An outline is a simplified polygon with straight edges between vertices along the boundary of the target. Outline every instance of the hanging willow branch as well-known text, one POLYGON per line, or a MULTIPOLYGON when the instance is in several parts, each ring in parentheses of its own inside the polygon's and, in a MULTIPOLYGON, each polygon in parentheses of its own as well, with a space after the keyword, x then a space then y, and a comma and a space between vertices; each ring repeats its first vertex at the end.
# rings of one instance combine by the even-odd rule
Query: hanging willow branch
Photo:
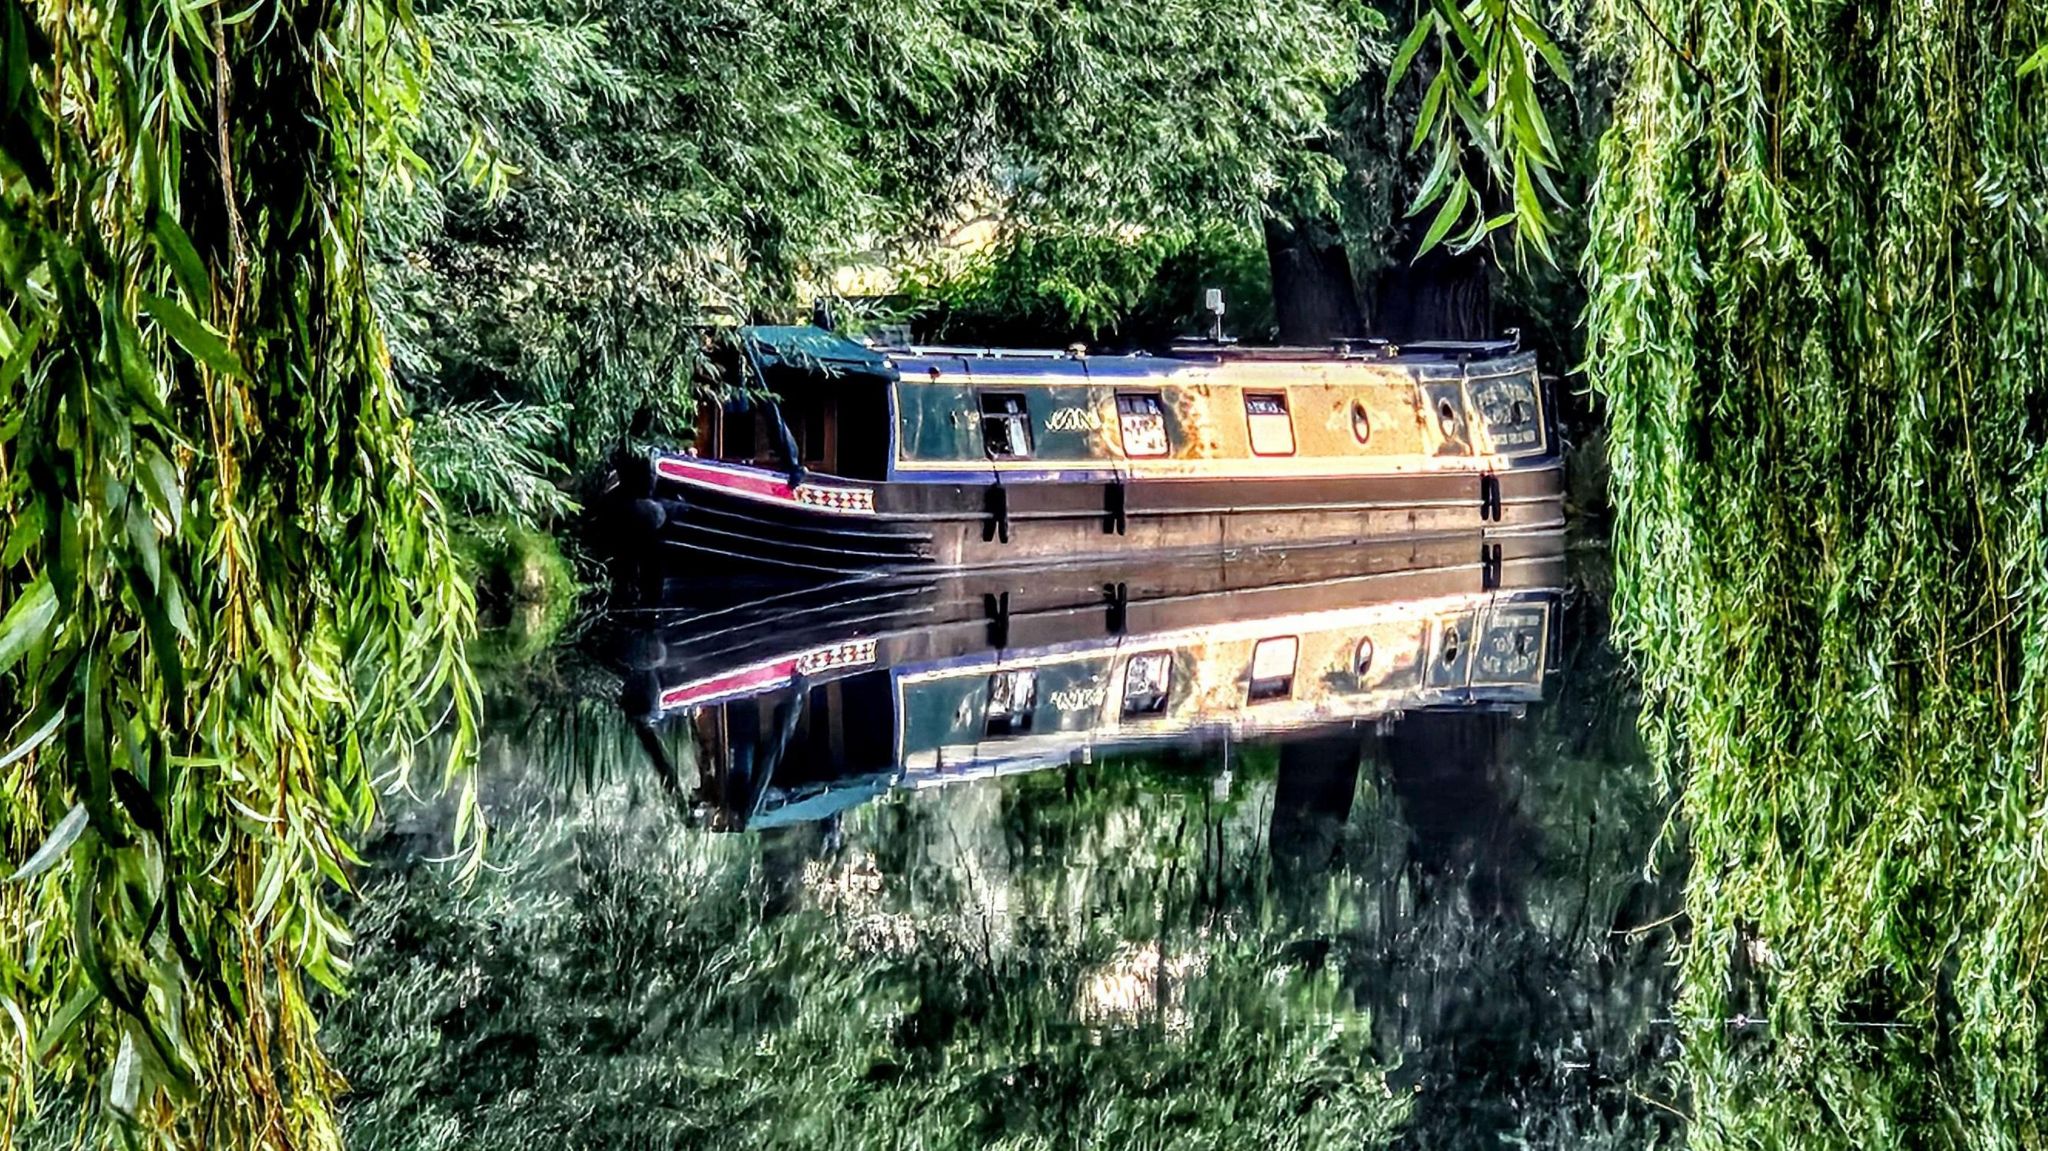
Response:
POLYGON ((349 932, 322 901, 326 882, 346 883, 350 840, 373 814, 380 773, 404 773, 423 734, 444 722, 455 732, 451 766, 467 759, 475 694, 461 652, 472 612, 432 498, 410 463, 407 424, 367 302, 360 244, 365 144, 387 112, 361 65, 384 37, 378 2, 266 0, 233 12, 147 0, 0 0, 0 640, 0 870, 15 873, 0 888, 0 1146, 26 1123, 167 1147, 331 1147, 333 1078, 315 1045, 304 980, 339 984, 349 932))
MULTIPOLYGON (((1926 1024, 1977 1061, 1943 1105, 1942 1138, 1977 1146, 2030 1137, 2043 1081, 2048 870, 2039 823, 2048 807, 2048 149, 2048 78, 2024 66, 2048 33, 2048 4, 1953 0, 1890 7, 1642 0, 1609 13, 1628 68, 1601 152, 1588 255, 1589 378, 1609 407, 1621 627, 1640 661, 1664 759, 1681 782, 1693 853, 1686 1016, 1734 1016, 1767 988, 1774 1033, 1786 1040, 1846 1017, 1926 1024), (1664 30, 1690 27, 1686 57, 1718 87, 1674 66, 1664 30)), ((1790 1131, 1839 1123, 1837 1086, 1788 1043, 1763 1081, 1774 1106, 1759 1107, 1723 1028, 1691 1043, 1700 1130, 1724 1146, 1815 1145, 1790 1131), (1822 1091, 1802 1091, 1791 1073, 1817 1075, 1822 1091)), ((1899 1127, 1871 1124, 1871 1140, 1898 1140, 1899 1127)))
POLYGON ((1429 0, 1394 58, 1386 88, 1390 97, 1409 73, 1426 44, 1436 44, 1436 70, 1425 87, 1410 150, 1434 149, 1431 166, 1407 213, 1412 216, 1437 208, 1417 252, 1418 258, 1444 241, 1461 253, 1479 245, 1495 232, 1511 226, 1515 237, 1550 262, 1556 224, 1544 205, 1561 206, 1565 203, 1553 177, 1562 162, 1538 89, 1544 69, 1569 88, 1572 76, 1562 52, 1534 14, 1518 0, 1429 0), (1488 207, 1488 193, 1467 168, 1475 165, 1486 185, 1507 197, 1508 203, 1497 211, 1488 207))

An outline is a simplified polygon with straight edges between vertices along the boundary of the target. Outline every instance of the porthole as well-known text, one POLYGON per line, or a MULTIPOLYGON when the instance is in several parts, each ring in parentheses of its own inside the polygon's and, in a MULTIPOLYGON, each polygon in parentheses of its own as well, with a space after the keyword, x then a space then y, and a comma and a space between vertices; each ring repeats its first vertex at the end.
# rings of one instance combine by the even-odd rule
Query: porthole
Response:
POLYGON ((1460 434, 1458 413, 1452 403, 1447 397, 1439 400, 1437 411, 1440 429, 1446 438, 1455 438, 1460 434))
POLYGON ((1453 626, 1445 628, 1442 649, 1442 661, 1446 667, 1456 664, 1460 654, 1461 638, 1458 629, 1453 626))
POLYGON ((1355 674, 1362 679, 1369 674, 1376 649, 1370 637, 1365 637, 1360 640, 1355 650, 1354 663, 1355 674))
POLYGON ((1362 400, 1354 400, 1351 406, 1351 425, 1354 436, 1361 445, 1369 443, 1371 434, 1371 426, 1369 414, 1362 400))

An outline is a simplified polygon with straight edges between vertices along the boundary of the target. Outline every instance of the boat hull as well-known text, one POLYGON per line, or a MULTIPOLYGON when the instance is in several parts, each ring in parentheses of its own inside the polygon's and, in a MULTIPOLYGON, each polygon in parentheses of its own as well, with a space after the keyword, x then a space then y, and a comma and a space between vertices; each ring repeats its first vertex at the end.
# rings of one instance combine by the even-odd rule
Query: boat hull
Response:
POLYGON ((890 572, 996 570, 1134 557, 1179 558, 1377 543, 1466 539, 1475 554, 1496 537, 1556 530, 1563 525, 1561 466, 1554 463, 1495 473, 1449 471, 1327 478, 1086 480, 1014 483, 899 481, 861 484, 822 476, 792 485, 769 471, 696 463, 663 469, 660 460, 643 481, 615 493, 620 511, 614 521, 618 550, 697 574, 746 574, 811 579, 890 572))

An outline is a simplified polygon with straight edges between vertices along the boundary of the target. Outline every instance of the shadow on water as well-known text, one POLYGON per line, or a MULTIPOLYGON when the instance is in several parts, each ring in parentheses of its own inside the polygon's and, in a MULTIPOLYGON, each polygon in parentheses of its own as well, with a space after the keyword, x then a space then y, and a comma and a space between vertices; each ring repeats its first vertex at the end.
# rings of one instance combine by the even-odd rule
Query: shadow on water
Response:
POLYGON ((1657 853, 1666 804, 1633 731, 1633 688, 1606 642, 1600 572, 1572 573, 1553 539, 1508 558, 1497 575, 1473 565, 1416 568, 1413 557, 1295 556, 1285 570, 1098 570, 885 585, 625 617, 593 648, 614 671, 508 685, 485 767, 494 867, 466 891, 425 860, 446 807, 430 801, 398 814, 373 843, 361 908, 358 992, 327 1032, 355 1091, 348 1118, 354 1147, 556 1146, 1182 1146, 1251 1139, 1281 1146, 1660 1146, 1683 1134, 1664 1101, 1675 1047, 1668 931, 1629 932, 1675 910, 1682 867, 1657 853))

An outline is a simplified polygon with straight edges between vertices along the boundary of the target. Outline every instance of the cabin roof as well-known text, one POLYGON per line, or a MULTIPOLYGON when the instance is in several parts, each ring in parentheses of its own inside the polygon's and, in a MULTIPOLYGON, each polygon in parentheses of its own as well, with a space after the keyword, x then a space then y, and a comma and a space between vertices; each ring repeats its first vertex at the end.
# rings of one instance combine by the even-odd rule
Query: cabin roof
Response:
POLYGON ((1517 361, 1528 357, 1513 339, 1462 342, 1428 341, 1393 347, 1378 341, 1346 341, 1326 347, 1249 347, 1238 345, 1181 344, 1161 354, 1090 355, 1050 349, 940 346, 870 347, 816 326, 757 325, 740 329, 762 359, 762 368, 788 375, 839 379, 849 376, 886 381, 969 369, 1000 376, 1087 379, 1166 376, 1194 366, 1223 367, 1281 362, 1395 364, 1430 375, 1447 369, 1454 373, 1470 361, 1517 361))
POLYGON ((762 359, 764 368, 783 368, 794 372, 835 376, 853 375, 893 380, 897 374, 888 359, 881 353, 825 329, 811 326, 780 326, 758 325, 742 329, 743 336, 750 341, 762 359))

